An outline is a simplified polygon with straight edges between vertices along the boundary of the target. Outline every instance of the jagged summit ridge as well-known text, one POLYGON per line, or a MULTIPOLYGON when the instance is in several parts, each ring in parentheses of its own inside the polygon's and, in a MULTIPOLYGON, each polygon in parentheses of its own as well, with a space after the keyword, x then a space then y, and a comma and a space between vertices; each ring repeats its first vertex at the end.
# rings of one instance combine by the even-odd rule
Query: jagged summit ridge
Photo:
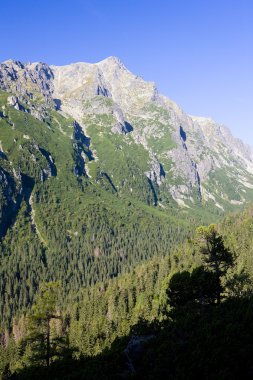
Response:
MULTIPOLYGON (((130 72, 118 58, 112 56, 94 64, 81 62, 63 66, 48 65, 40 62, 24 64, 10 60, 0 64, 0 88, 15 95, 22 102, 36 101, 43 107, 55 106, 58 110, 70 115, 80 124, 87 135, 87 129, 92 132, 91 125, 95 123, 102 123, 104 127, 102 134, 114 133, 131 136, 132 143, 142 147, 148 153, 147 167, 143 172, 149 180, 155 184, 158 192, 163 191, 166 204, 166 192, 181 206, 189 207, 196 202, 213 202, 219 209, 224 209, 224 204, 236 202, 245 202, 244 194, 253 184, 253 149, 238 139, 233 137, 229 129, 208 118, 188 115, 172 100, 160 94, 154 82, 147 82, 142 78, 130 72), (108 131, 106 121, 100 121, 106 117, 111 123, 108 131), (221 178, 225 178, 226 186, 221 182, 221 178)), ((40 115, 41 108, 35 110, 34 115, 40 115)))
POLYGON ((146 82, 142 78, 130 73, 118 58, 114 57, 110 57, 95 64, 79 63, 63 66, 51 66, 54 76, 54 91, 55 97, 64 98, 63 106, 68 112, 68 101, 70 101, 70 106, 73 113, 72 99, 73 101, 73 94, 76 101, 76 110, 83 112, 85 111, 80 109, 80 103, 82 99, 88 99, 98 95, 109 97, 124 110, 134 111, 141 106, 147 101, 154 99, 157 95, 157 90, 155 84, 146 82))

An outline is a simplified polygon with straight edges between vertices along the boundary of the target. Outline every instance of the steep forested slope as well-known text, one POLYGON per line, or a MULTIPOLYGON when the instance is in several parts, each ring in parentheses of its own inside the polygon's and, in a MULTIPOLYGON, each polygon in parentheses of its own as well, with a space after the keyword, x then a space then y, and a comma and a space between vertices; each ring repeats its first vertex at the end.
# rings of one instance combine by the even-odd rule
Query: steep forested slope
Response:
MULTIPOLYGON (((202 373, 205 378, 237 379, 241 374, 242 378, 251 378, 252 322, 252 275, 251 255, 248 249, 251 244, 252 208, 241 214, 228 216, 219 227, 220 235, 224 237, 224 243, 234 257, 234 263, 227 272, 222 283, 223 291, 221 304, 204 302, 201 295, 200 301, 179 306, 175 309, 175 303, 171 303, 168 291, 172 277, 181 273, 183 282, 183 273, 196 273, 203 261, 197 237, 175 248, 169 256, 158 257, 138 266, 131 272, 99 283, 94 286, 70 294, 64 307, 61 300, 57 307, 57 315, 62 315, 61 322, 52 320, 51 329, 51 339, 65 339, 65 343, 55 340, 55 347, 64 345, 66 352, 55 351, 55 361, 47 373, 55 380, 60 373, 63 378, 70 376, 74 379, 84 376, 113 379, 126 378, 148 378, 153 379, 165 376, 172 379, 195 378, 202 373)), ((14 323, 13 334, 10 339, 7 332, 2 336, 10 342, 2 354, 2 360, 5 365, 10 362, 11 370, 15 371, 20 367, 43 363, 43 355, 38 358, 29 349, 30 340, 23 339, 29 330, 29 320, 22 318, 14 323)), ((22 372, 28 378, 34 374, 33 369, 22 372)), ((45 369, 36 367, 36 372, 46 375, 45 369)), ((190 289, 186 286, 187 295, 190 289)))
MULTIPOLYGON (((183 238, 190 227, 182 218, 176 218, 175 213, 165 214, 148 207, 149 200, 137 200, 122 196, 114 189, 105 173, 100 170, 97 181, 91 181, 85 170, 85 160, 92 160, 86 137, 76 122, 49 108, 46 120, 42 122, 23 110, 17 110, 8 104, 8 94, 1 93, 1 106, 5 111, 0 121, 1 135, 1 221, 1 309, 2 321, 8 321, 16 312, 31 304, 36 290, 40 281, 61 280, 64 285, 64 292, 77 291, 81 285, 92 285, 97 281, 115 276, 122 271, 126 271, 137 263, 157 254, 165 254, 175 242, 183 238)), ((143 194, 152 198, 147 181, 147 188, 143 194)), ((142 181, 140 187, 136 186, 142 194, 142 181)))

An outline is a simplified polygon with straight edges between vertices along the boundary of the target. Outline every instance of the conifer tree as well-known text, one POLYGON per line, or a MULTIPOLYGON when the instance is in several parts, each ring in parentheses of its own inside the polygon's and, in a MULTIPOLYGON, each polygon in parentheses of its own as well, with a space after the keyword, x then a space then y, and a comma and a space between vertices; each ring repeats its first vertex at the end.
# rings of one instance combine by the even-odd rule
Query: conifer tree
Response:
POLYGON ((32 356, 31 360, 36 363, 45 362, 46 366, 50 366, 50 360, 52 357, 57 355, 57 334, 52 338, 52 329, 51 324, 53 319, 61 319, 60 313, 57 309, 57 302, 59 286, 59 283, 55 282, 49 282, 41 287, 40 294, 34 306, 33 306, 31 314, 29 318, 27 342, 32 350, 32 356))
POLYGON ((234 266, 234 259, 233 255, 229 249, 225 247, 223 237, 218 233, 216 225, 212 224, 207 227, 203 226, 198 227, 196 231, 196 236, 195 241, 200 249, 200 253, 202 254, 204 263, 207 269, 215 273, 216 281, 216 298, 217 304, 220 304, 221 300, 222 287, 221 283, 221 279, 227 272, 228 268, 234 266))

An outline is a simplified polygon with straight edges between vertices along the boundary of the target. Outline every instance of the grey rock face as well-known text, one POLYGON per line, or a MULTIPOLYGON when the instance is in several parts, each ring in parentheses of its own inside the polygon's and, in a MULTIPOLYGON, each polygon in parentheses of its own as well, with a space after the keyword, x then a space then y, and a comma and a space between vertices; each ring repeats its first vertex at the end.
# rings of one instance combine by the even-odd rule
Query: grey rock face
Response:
POLYGON ((47 103, 51 104, 52 100, 53 84, 53 73, 50 67, 43 63, 35 63, 23 65, 23 64, 17 61, 10 60, 0 64, 0 89, 14 94, 20 97, 21 101, 23 99, 27 100, 27 98, 34 99, 47 102, 47 103))
POLYGON ((53 99, 52 95, 53 91, 53 75, 52 71, 48 65, 41 63, 35 63, 23 65, 23 64, 17 61, 12 61, 10 60, 0 64, 0 89, 14 94, 16 94, 8 97, 8 104, 12 106, 19 111, 28 112, 41 121, 45 121, 48 116, 47 107, 52 107, 53 103, 53 99), (36 107, 32 103, 33 99, 37 101, 36 107))
POLYGON ((14 107, 17 110, 25 112, 26 110, 20 103, 18 97, 14 96, 9 96, 7 99, 7 101, 9 105, 14 107))
POLYGON ((43 107, 36 107, 38 108, 33 107, 29 110, 31 114, 31 115, 38 119, 39 120, 43 122, 45 121, 48 116, 48 114, 45 108, 43 107))
POLYGON ((33 116, 39 120, 43 122, 48 118, 48 113, 46 107, 45 107, 41 105, 37 105, 35 106, 28 101, 26 101, 26 105, 27 107, 30 106, 30 108, 25 108, 20 102, 18 97, 16 96, 9 96, 7 99, 8 104, 16 109, 16 110, 24 112, 29 113, 33 116))
POLYGON ((150 171, 149 171, 144 174, 148 177, 147 178, 154 182, 159 186, 161 185, 161 184, 165 179, 165 172, 162 165, 157 159, 157 157, 153 155, 151 158, 150 167, 150 171))
POLYGON ((118 104, 114 104, 114 105, 112 108, 112 113, 114 117, 117 121, 115 125, 113 126, 111 130, 113 133, 126 134, 132 132, 133 128, 132 127, 128 122, 124 120, 124 116, 122 111, 119 106, 116 105, 118 104))

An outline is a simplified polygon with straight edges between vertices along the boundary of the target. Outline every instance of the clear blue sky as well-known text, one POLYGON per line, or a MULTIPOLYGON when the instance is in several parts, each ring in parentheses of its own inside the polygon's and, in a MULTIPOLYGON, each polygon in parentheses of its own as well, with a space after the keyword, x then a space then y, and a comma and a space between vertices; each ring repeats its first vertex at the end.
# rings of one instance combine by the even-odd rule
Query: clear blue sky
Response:
POLYGON ((10 58, 25 61, 44 61, 50 64, 62 65, 78 61, 96 62, 110 55, 118 56, 130 70, 148 80, 155 81, 160 92, 168 96, 181 105, 186 112, 197 115, 210 116, 222 123, 228 125, 236 136, 240 137, 253 146, 253 0, 68 0, 2 0, 1 8, 0 37, 1 35, 0 62, 10 58))

